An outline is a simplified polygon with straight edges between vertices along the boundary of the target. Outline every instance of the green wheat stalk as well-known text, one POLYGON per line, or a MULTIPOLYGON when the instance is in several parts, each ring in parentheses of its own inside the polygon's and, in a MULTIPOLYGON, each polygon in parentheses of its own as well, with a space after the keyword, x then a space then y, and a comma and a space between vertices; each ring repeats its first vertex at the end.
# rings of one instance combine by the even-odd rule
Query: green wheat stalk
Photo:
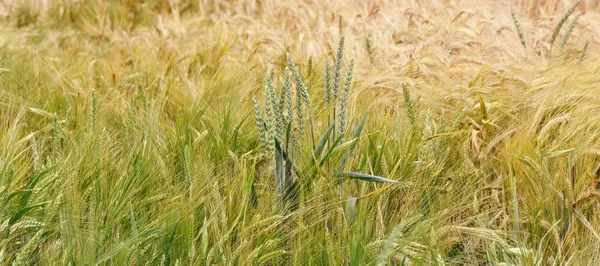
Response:
POLYGON ((411 125, 413 129, 413 133, 417 134, 418 130, 416 129, 418 128, 417 121, 417 105, 416 101, 412 97, 408 88, 406 85, 403 85, 403 94, 405 103, 407 110, 407 116, 411 125))
POLYGON ((94 128, 96 123, 97 109, 97 95, 95 90, 93 89, 92 88, 91 95, 92 100, 91 105, 90 116, 91 124, 91 128, 94 128))
MULTIPOLYGON (((297 91, 299 95, 297 99, 299 100, 297 104, 300 106, 302 101, 306 106, 309 118, 310 128, 310 134, 313 148, 314 150, 315 144, 314 129, 314 125, 312 116, 311 111, 311 102, 309 94, 296 65, 288 52, 287 55, 288 64, 295 78, 297 91)), ((299 108, 298 113, 299 119, 302 112, 302 108, 299 108)))
MULTIPOLYGON (((343 52, 344 42, 345 36, 342 34, 340 38, 335 63, 334 69, 333 84, 333 116, 335 119, 336 115, 337 101, 340 89, 341 68, 343 52)), ((333 128, 333 139, 337 138, 336 137, 335 135, 336 131, 335 128, 333 128)))
POLYGON ((581 1, 582 0, 578 0, 565 14, 558 23, 553 32, 550 43, 550 54, 551 54, 553 46, 553 45, 559 34, 562 27, 566 21, 579 5, 581 1))
POLYGON ((38 248, 40 245, 42 241, 40 241, 42 236, 44 232, 44 229, 39 229, 36 233, 23 247, 17 255, 16 257, 13 265, 30 265, 30 261, 35 252, 38 248))
POLYGON ((252 97, 253 105, 253 109, 254 109, 256 125, 258 129, 259 138, 262 145, 265 147, 267 146, 266 137, 266 131, 265 129, 260 106, 255 96, 252 97))
POLYGON ((582 62, 588 48, 589 42, 590 41, 586 41, 586 42, 582 50, 581 55, 579 59, 579 63, 581 63, 582 62))
POLYGON ((564 37, 563 38, 560 48, 560 52, 562 52, 563 51, 566 44, 574 29, 581 14, 577 14, 576 16, 570 25, 564 37))
POLYGON ((290 123, 293 121, 293 107, 291 89, 291 82, 289 69, 286 65, 286 67, 284 71, 284 83, 283 88, 285 96, 285 106, 287 109, 287 122, 290 123))
POLYGON ((527 49, 526 45, 526 41, 524 37, 523 30, 518 18, 517 17, 515 12, 513 8, 511 6, 511 13, 513 21, 517 30, 518 36, 526 54, 527 49))
POLYGON ((325 75, 324 79, 325 87, 325 98, 327 105, 329 105, 331 101, 331 82, 330 71, 331 73, 330 67, 329 60, 326 61, 325 70, 325 75))
POLYGON ((273 108, 273 99, 271 99, 275 96, 271 91, 271 86, 269 86, 269 81, 270 77, 267 73, 267 81, 264 87, 264 97, 265 113, 264 120, 266 127, 266 139, 267 147, 270 151, 274 148, 275 140, 274 141, 275 133, 275 111, 273 108))
POLYGON ((285 98, 284 93, 281 93, 281 98, 280 96, 278 101, 277 93, 271 76, 272 75, 268 75, 268 79, 267 82, 270 88, 271 99, 274 112, 273 120, 273 124, 275 128, 274 133, 276 133, 275 138, 281 143, 284 138, 284 128, 285 120, 283 114, 283 105, 285 98))
MULTIPOLYGON (((303 105, 302 92, 303 88, 301 84, 297 82, 296 85, 296 113, 298 126, 298 130, 300 135, 300 137, 302 137, 304 132, 304 124, 303 105)), ((295 67, 295 63, 293 62, 289 53, 286 53, 286 56, 288 64, 286 68, 290 71, 294 72, 295 67)))
POLYGON ((344 88, 341 95, 340 110, 339 121, 340 119, 339 132, 339 136, 342 136, 344 134, 346 121, 346 116, 348 101, 353 73, 354 63, 355 63, 354 59, 351 59, 351 61, 347 71, 344 84, 344 88))
POLYGON ((331 113, 330 115, 331 109, 331 82, 330 71, 331 73, 330 67, 329 60, 326 61, 325 70, 324 82, 325 84, 325 99, 327 106, 327 126, 329 126, 331 122, 331 113))

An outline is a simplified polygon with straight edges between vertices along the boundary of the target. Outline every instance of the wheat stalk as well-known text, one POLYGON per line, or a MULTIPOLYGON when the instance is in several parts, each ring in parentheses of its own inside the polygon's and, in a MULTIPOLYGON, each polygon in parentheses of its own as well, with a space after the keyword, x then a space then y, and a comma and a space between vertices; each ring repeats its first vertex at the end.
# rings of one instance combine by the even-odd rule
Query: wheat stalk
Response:
POLYGON ((513 21, 517 30, 518 36, 526 54, 527 49, 526 46, 526 40, 525 40, 522 27, 519 21, 513 8, 511 6, 511 13, 513 21))
POLYGON ((576 8, 580 4, 581 0, 578 0, 565 14, 558 23, 553 32, 550 43, 550 53, 551 53, 553 46, 554 43, 558 36, 563 25, 570 16, 573 13, 576 8))
POLYGON ((568 40, 572 33, 573 32, 578 20, 579 20, 581 14, 577 14, 576 16, 570 25, 567 31, 564 36, 560 47, 560 48, 561 53, 564 49, 568 40))
POLYGON ((581 55, 579 59, 579 63, 581 63, 582 62, 588 48, 589 42, 590 41, 586 41, 586 42, 582 50, 581 55))
POLYGON ((349 95, 350 93, 350 89, 353 73, 354 63, 355 63, 354 59, 351 59, 349 67, 348 67, 346 75, 344 84, 344 88, 342 92, 340 106, 340 113, 339 118, 340 122, 339 129, 339 135, 341 136, 344 134, 346 121, 346 115, 349 95))
POLYGON ((95 90, 93 89, 92 88, 91 95, 92 99, 90 112, 91 128, 94 128, 96 123, 97 101, 97 95, 95 90))
MULTIPOLYGON (((298 106, 301 106, 300 101, 301 100, 306 104, 306 108, 308 113, 310 126, 310 135, 312 143, 313 148, 315 147, 314 126, 311 110, 311 101, 306 87, 299 72, 297 67, 288 52, 287 57, 289 67, 290 67, 295 78, 297 91, 298 95, 299 93, 298 101, 299 99, 298 106)), ((302 108, 300 107, 298 111, 299 122, 302 123, 300 119, 301 118, 302 108)), ((303 130, 301 125, 301 131, 303 130)))
POLYGON ((262 145, 266 147, 267 146, 266 137, 266 133, 264 125, 264 123, 261 112, 261 109, 256 97, 252 96, 253 105, 253 109, 254 109, 256 125, 258 129, 259 138, 262 145))
POLYGON ((330 67, 329 60, 326 61, 325 70, 325 74, 324 78, 325 86, 325 99, 328 107, 331 101, 331 96, 330 71, 330 67))
POLYGON ((25 245, 17 255, 17 257, 16 257, 13 265, 19 266, 22 265, 29 265, 29 264, 31 257, 40 244, 40 240, 45 230, 41 229, 37 231, 37 232, 25 245))
MULTIPOLYGON (((337 101, 339 93, 340 88, 341 68, 343 52, 344 42, 345 37, 343 33, 340 38, 335 63, 334 69, 334 73, 333 88, 332 87, 333 95, 333 116, 335 119, 336 115, 337 101)), ((333 128, 334 133, 333 135, 333 139, 335 139, 335 128, 333 128)))
POLYGON ((267 81, 264 87, 264 97, 265 113, 264 120, 266 127, 266 139, 267 147, 270 151, 274 148, 275 128, 275 112, 273 104, 273 97, 275 97, 271 91, 271 86, 269 86, 269 80, 270 78, 267 72, 267 81))

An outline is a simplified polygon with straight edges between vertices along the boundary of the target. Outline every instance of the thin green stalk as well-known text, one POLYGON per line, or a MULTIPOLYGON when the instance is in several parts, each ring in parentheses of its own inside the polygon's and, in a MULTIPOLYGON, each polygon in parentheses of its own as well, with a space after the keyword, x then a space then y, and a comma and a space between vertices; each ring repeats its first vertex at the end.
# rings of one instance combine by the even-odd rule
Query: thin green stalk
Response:
MULTIPOLYGON (((333 92, 333 117, 335 118, 336 117, 338 98, 340 90, 340 86, 341 70, 343 52, 344 42, 345 36, 342 34, 340 38, 335 63, 334 69, 333 92)), ((333 132, 333 139, 337 138, 336 137, 336 130, 334 127, 333 132)))
POLYGON ((520 235, 519 218, 518 201, 517 194, 517 190, 516 175, 515 175, 513 166, 511 169, 512 174, 510 175, 512 176, 513 198, 512 203, 513 201, 514 222, 515 238, 515 242, 519 242, 520 235))
POLYGON ((519 20, 517 17, 515 12, 513 8, 511 6, 511 13, 513 20, 514 23, 517 30, 518 36, 525 53, 525 56, 527 56, 527 54, 526 39, 525 41, 523 30, 519 20))
POLYGON ((581 55, 578 62, 580 63, 582 62, 587 50, 589 44, 589 40, 588 42, 587 40, 582 50, 581 55))
POLYGON ((579 5, 581 1, 582 0, 577 0, 577 1, 565 14, 557 24, 553 32, 550 43, 550 55, 551 57, 553 46, 553 45, 559 34, 562 27, 566 21, 579 5))
MULTIPOLYGON (((310 131, 313 150, 315 146, 314 127, 314 123, 312 114, 310 97, 306 87, 299 72, 297 67, 288 52, 287 57, 288 63, 294 75, 296 82, 297 91, 300 95, 298 98, 299 101, 303 101, 306 105, 306 107, 309 118, 310 131)), ((303 110, 299 110, 299 117, 301 112, 303 110)))
POLYGON ((339 135, 342 137, 345 131, 346 117, 346 113, 352 80, 354 64, 354 59, 351 59, 350 63, 348 67, 344 84, 344 88, 342 92, 341 99, 340 103, 341 103, 340 115, 339 120, 340 120, 339 131, 339 135))
POLYGON ((327 125, 329 128, 329 126, 331 122, 331 94, 330 73, 330 69, 329 60, 326 61, 325 72, 325 97, 327 108, 327 125))
POLYGON ((560 48, 560 52, 562 53, 570 36, 574 30, 575 27, 579 19, 581 14, 577 14, 576 16, 570 25, 569 28, 566 33, 562 40, 560 48))

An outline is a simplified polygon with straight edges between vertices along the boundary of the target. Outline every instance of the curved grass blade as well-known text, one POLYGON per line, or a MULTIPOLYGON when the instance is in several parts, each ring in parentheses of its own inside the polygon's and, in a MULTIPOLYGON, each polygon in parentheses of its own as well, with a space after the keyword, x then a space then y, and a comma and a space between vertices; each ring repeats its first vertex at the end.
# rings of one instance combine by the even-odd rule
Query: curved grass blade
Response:
POLYGON ((341 142, 342 138, 341 136, 337 136, 339 137, 334 141, 332 145, 328 150, 326 154, 322 157, 319 165, 322 166, 330 157, 333 152, 337 148, 339 143, 341 142))
POLYGON ((398 181, 378 176, 366 174, 355 172, 349 172, 345 173, 341 173, 335 175, 341 177, 345 177, 351 179, 357 179, 363 181, 375 182, 384 183, 398 183, 398 181))
POLYGON ((28 202, 31 195, 34 190, 34 188, 40 179, 42 177, 50 172, 56 168, 56 165, 53 165, 35 174, 29 181, 25 190, 26 192, 22 197, 20 203, 20 207, 21 209, 26 207, 28 202))
POLYGON ((567 42, 575 28, 575 26, 576 26, 581 14, 577 14, 564 36, 562 41, 561 43, 560 50, 561 54, 565 47, 567 42))
POLYGON ((581 2, 581 0, 578 0, 565 14, 557 24, 553 32, 550 43, 550 53, 551 55, 553 45, 557 38, 563 25, 566 21, 579 5, 581 2))
POLYGON ((559 156, 564 154, 569 153, 575 150, 574 148, 570 148, 570 149, 561 150, 549 152, 544 154, 539 157, 541 158, 551 158, 559 156))
MULTIPOLYGON (((368 114, 369 110, 367 110, 364 114, 354 133, 353 138, 353 139, 357 139, 359 138, 363 128, 366 121, 366 118, 368 114)), ((351 153, 356 146, 357 142, 356 141, 351 144, 351 145, 348 151, 344 157, 341 164, 339 170, 338 168, 338 172, 341 172, 344 168, 349 158, 351 153)))
POLYGON ((479 102, 481 109, 481 115, 482 123, 484 123, 484 124, 489 122, 488 117, 488 115, 487 108, 483 99, 481 96, 482 95, 478 95, 479 102))
POLYGON ((329 126, 325 132, 321 137, 320 141, 319 142, 315 148, 313 152, 314 158, 319 158, 322 152, 324 147, 328 140, 333 130, 335 122, 335 119, 334 119, 332 124, 330 125, 329 126))

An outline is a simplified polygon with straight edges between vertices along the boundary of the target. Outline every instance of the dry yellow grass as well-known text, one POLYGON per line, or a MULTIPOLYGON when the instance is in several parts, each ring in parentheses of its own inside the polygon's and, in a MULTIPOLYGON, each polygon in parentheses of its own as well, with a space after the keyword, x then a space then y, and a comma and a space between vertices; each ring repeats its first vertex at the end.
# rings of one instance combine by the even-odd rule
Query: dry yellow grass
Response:
MULTIPOLYGON (((40 179, 50 188, 32 197, 32 202, 46 205, 18 225, 29 229, 16 229, 1 243, 0 259, 10 263, 25 246, 35 263, 94 264, 274 264, 285 259, 296 264, 388 263, 453 264, 504 263, 554 265, 597 265, 600 261, 600 206, 598 193, 600 158, 600 63, 600 1, 584 0, 563 27, 552 49, 549 42, 557 23, 575 1, 453 1, 449 0, 365 1, 146 1, 13 1, 0 3, 0 131, 0 144, 7 148, 0 153, 0 176, 13 176, 0 186, 2 194, 24 193, 30 176, 53 164, 58 168, 40 179), (277 213, 268 166, 249 121, 243 119, 252 112, 251 96, 260 94, 267 68, 281 74, 286 64, 285 52, 290 52, 303 74, 311 57, 317 69, 310 83, 315 110, 323 110, 322 74, 326 59, 332 62, 342 32, 346 37, 345 59, 355 57, 354 88, 350 99, 349 120, 355 124, 369 106, 369 123, 352 166, 410 184, 405 187, 355 184, 346 185, 358 199, 355 226, 347 221, 334 188, 328 186, 333 174, 321 170, 312 190, 304 193, 300 207, 289 214, 277 213), (412 133, 403 88, 419 99, 417 132, 412 133), (559 47, 574 16, 581 15, 563 51, 559 47), (511 6, 519 20, 527 46, 523 50, 511 13, 511 6), (21 239, 43 241, 39 248, 21 239)), ((12 217, 28 206, 15 203, 2 208, 12 217)))

